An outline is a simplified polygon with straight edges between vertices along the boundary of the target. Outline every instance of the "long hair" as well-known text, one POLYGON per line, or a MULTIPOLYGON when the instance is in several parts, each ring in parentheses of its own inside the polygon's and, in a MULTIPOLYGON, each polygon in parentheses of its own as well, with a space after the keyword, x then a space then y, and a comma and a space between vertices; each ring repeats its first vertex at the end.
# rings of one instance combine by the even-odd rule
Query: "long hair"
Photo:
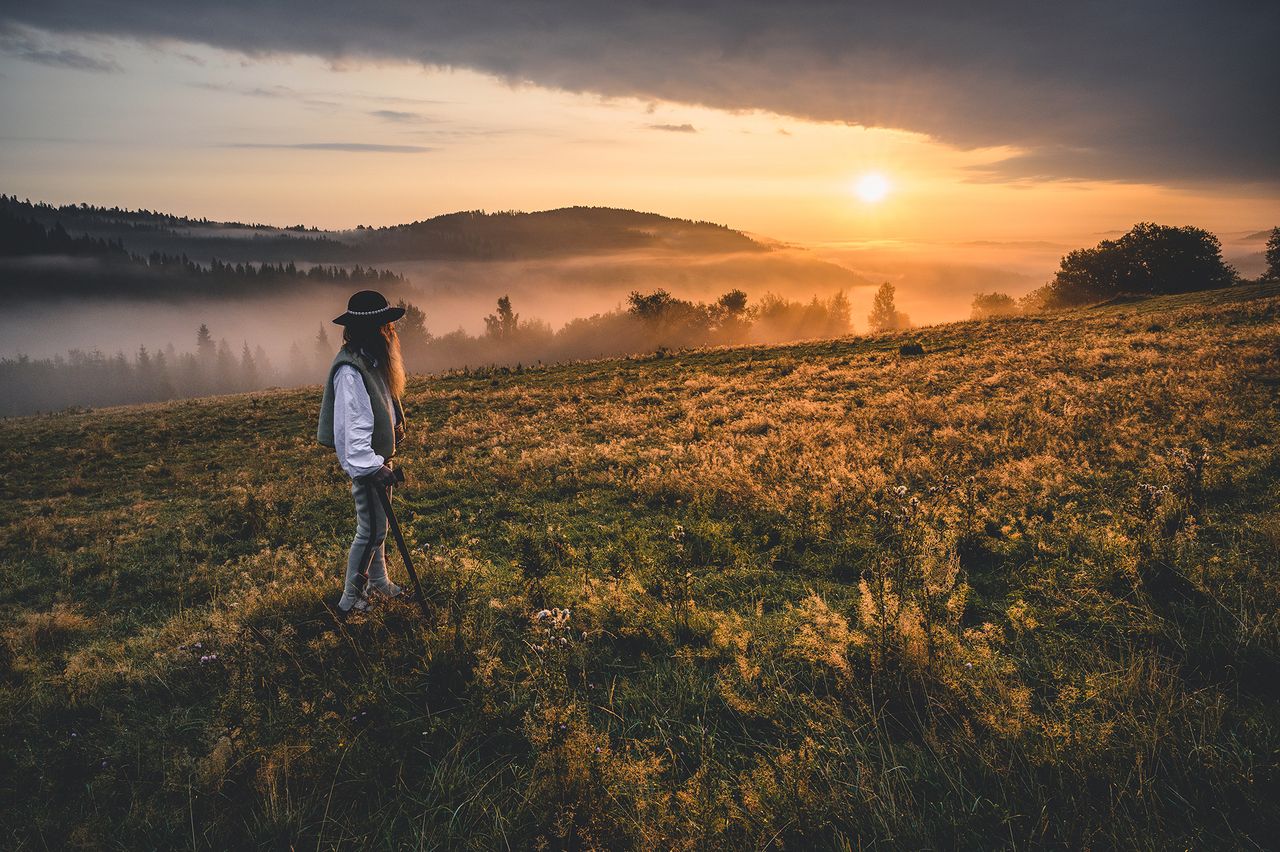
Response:
POLYGON ((343 339, 344 347, 354 354, 362 351, 373 360, 375 368, 382 374, 393 397, 400 399, 403 395, 405 384, 405 375, 398 337, 393 323, 387 323, 380 326, 373 326, 366 324, 352 324, 344 326, 343 339))

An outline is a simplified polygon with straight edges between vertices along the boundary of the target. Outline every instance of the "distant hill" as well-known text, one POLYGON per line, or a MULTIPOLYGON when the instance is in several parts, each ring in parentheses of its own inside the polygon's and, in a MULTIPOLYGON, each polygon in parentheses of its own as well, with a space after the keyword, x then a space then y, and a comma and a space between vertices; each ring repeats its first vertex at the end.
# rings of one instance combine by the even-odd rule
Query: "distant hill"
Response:
POLYGON ((344 270, 388 267, 403 278, 402 296, 448 302, 458 294, 480 301, 457 308, 459 316, 468 316, 503 293, 518 294, 525 303, 547 298, 543 311, 604 310, 631 289, 669 288, 697 298, 711 298, 733 288, 814 295, 863 286, 870 283, 845 267, 783 244, 769 244, 723 225, 625 209, 577 206, 537 212, 463 210, 397 226, 330 231, 300 225, 281 227, 80 204, 56 206, 0 194, 0 291, 20 300, 35 292, 72 296, 181 298, 236 293, 265 296, 322 282, 315 278, 252 275, 225 285, 206 278, 193 286, 191 263, 207 269, 218 266, 328 267, 324 280, 342 283, 344 270), (132 259, 172 258, 164 275, 128 260, 132 259), (566 304, 587 293, 595 294, 591 304, 566 304), (181 268, 188 268, 183 281, 169 280, 181 268))
POLYGON ((709 222, 678 219, 655 214, 615 208, 578 206, 537 212, 504 211, 500 212, 469 211, 446 214, 410 224, 355 232, 358 236, 354 244, 358 252, 379 260, 486 259, 510 259, 563 256, 634 250, 669 251, 680 253, 715 254, 734 252, 766 252, 770 249, 740 232, 709 222))
POLYGON ((150 211, 80 205, 53 206, 0 195, 0 216, 31 221, 75 235, 120 242, 133 252, 183 253, 198 259, 213 257, 232 262, 293 261, 352 263, 447 260, 504 260, 557 257, 635 250, 704 254, 771 251, 767 247, 736 230, 711 222, 677 219, 653 213, 602 207, 571 207, 537 212, 464 210, 402 225, 329 232, 300 225, 285 227, 199 219, 150 211))
POLYGON ((306 270, 291 263, 227 263, 214 258, 203 264, 185 256, 154 251, 145 256, 129 252, 120 239, 68 232, 59 219, 49 227, 33 218, 23 218, 7 209, 0 209, 0 293, 15 301, 54 296, 69 297, 99 296, 176 299, 192 297, 219 297, 309 289, 320 285, 337 286, 344 291, 353 286, 393 286, 407 284, 403 277, 386 270, 315 265, 306 270))
POLYGON ((0 195, 0 217, 33 221, 50 229, 61 228, 70 234, 121 243, 131 252, 145 255, 155 252, 178 255, 185 254, 207 263, 214 257, 231 262, 284 262, 301 260, 317 263, 356 262, 349 246, 332 238, 325 232, 300 225, 284 228, 260 224, 214 221, 145 210, 132 210, 83 204, 55 205, 18 199, 14 196, 0 195))

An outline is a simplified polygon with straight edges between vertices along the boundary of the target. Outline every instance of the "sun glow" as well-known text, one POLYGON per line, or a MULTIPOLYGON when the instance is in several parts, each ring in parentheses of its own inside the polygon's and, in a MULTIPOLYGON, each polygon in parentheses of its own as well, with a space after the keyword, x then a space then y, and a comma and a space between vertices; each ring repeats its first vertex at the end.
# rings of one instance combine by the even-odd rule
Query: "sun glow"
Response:
POLYGON ((854 186, 854 193, 864 202, 870 204, 878 203, 886 198, 891 189, 891 184, 887 177, 878 172, 869 172, 858 178, 854 186))

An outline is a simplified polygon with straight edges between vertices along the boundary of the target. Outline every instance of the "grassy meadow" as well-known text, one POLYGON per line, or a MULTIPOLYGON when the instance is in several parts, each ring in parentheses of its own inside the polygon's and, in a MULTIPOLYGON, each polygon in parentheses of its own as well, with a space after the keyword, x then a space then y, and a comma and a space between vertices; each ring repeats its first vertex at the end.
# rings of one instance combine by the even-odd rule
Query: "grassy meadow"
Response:
MULTIPOLYGON (((1280 834, 1280 287, 1272 285, 815 343, 705 350, 560 366, 411 377, 406 403, 410 437, 399 458, 411 481, 394 498, 423 579, 431 617, 395 601, 341 624, 333 613, 355 516, 334 452, 314 443, 319 386, 1 421, 0 844, 5 848, 805 849, 926 848, 1264 848, 1280 834)), ((388 538, 390 575, 405 574, 388 538)))

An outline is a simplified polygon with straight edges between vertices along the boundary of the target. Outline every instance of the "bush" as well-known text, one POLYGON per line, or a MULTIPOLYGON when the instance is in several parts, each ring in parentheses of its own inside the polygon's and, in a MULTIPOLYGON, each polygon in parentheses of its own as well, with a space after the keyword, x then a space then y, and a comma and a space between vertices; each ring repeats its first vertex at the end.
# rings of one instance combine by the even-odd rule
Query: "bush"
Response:
POLYGON ((1012 297, 1003 293, 993 292, 989 294, 976 293, 972 305, 971 319, 977 320, 995 317, 1012 315, 1018 313, 1018 305, 1012 297))
POLYGON ((1104 240, 1092 248, 1074 250, 1064 257, 1053 281, 1027 297, 1027 307, 1068 307, 1106 300, 1121 295, 1152 295, 1189 292, 1230 286, 1238 280, 1235 270, 1223 261, 1219 240, 1212 233, 1190 226, 1176 227, 1140 222, 1118 240, 1104 240))

